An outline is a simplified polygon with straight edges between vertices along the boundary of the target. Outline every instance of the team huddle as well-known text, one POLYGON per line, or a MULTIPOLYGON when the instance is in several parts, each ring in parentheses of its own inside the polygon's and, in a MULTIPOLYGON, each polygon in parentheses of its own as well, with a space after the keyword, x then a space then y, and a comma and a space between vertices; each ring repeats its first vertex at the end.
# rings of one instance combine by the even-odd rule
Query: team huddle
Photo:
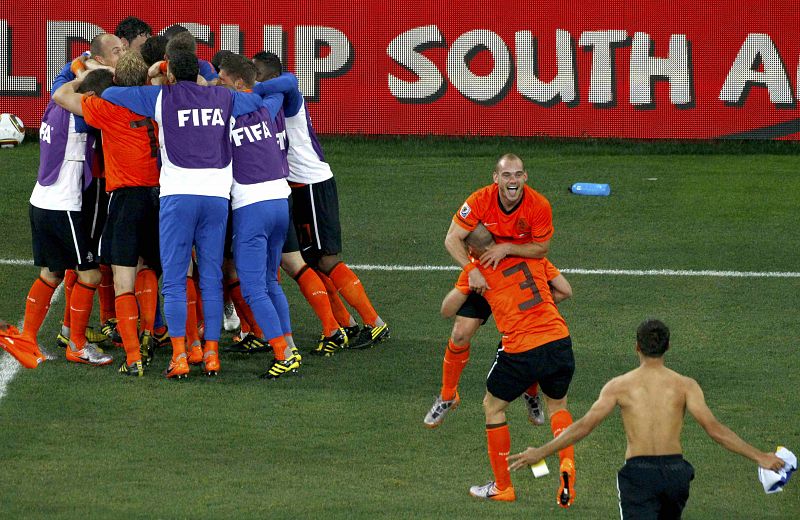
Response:
MULTIPOLYGON (((210 63, 197 57, 194 36, 178 25, 155 37, 146 22, 130 16, 121 22, 114 34, 101 34, 92 40, 90 51, 65 66, 55 81, 40 129, 40 165, 29 207, 35 265, 41 269, 27 296, 23 329, 0 330, 0 345, 26 367, 35 369, 45 358, 39 347, 39 332, 57 287, 63 283, 66 306, 57 340, 69 362, 109 366, 114 360, 97 343, 118 342, 126 354, 117 371, 124 376, 145 376, 160 346, 173 350, 163 372, 168 379, 185 379, 195 364, 207 375, 220 374, 220 336, 229 301, 241 321, 241 338, 221 350, 236 353, 272 352, 273 358, 261 377, 272 380, 301 368, 302 356, 294 342, 288 302, 279 282, 280 268, 295 281, 321 323, 320 339, 311 353, 328 357, 345 348, 366 349, 389 338, 390 329, 372 305, 359 278, 341 259, 342 242, 336 183, 313 128, 297 79, 274 54, 260 52, 252 58, 221 50, 210 63), (100 301, 100 329, 88 327, 96 293, 100 301)), ((680 436, 686 409, 719 444, 772 470, 782 469, 784 460, 751 447, 713 417, 696 382, 664 367, 663 355, 669 347, 669 330, 660 320, 645 320, 636 331, 636 346, 640 367, 608 382, 587 415, 573 422, 566 400, 575 369, 571 335, 557 305, 573 295, 569 282, 547 258, 554 231, 550 202, 530 186, 522 159, 507 153, 495 164, 492 183, 472 194, 454 215, 444 244, 463 271, 442 303, 442 316, 455 318, 443 360, 441 390, 423 420, 426 427, 436 429, 459 404, 458 384, 470 356, 470 340, 492 314, 502 337, 488 375, 483 403, 489 459, 494 480, 468 490, 476 498, 503 501, 517 500, 510 470, 535 465, 557 451, 559 458, 557 505, 568 509, 576 499, 576 458, 573 446, 619 405, 629 445, 618 479, 621 516, 633 518, 680 518, 695 470, 682 456, 680 436), (532 425, 543 425, 548 414, 554 440, 512 456, 506 408, 522 396, 532 425)))
POLYGON ((301 368, 302 357, 293 340, 289 306, 279 282, 279 268, 295 280, 321 322, 322 332, 313 354, 330 356, 342 348, 368 348, 390 337, 389 328, 374 309, 358 277, 341 259, 341 235, 336 184, 319 144, 295 76, 283 70, 279 57, 261 51, 254 60, 223 50, 209 63, 197 57, 195 37, 179 25, 156 37, 144 21, 131 17, 121 21, 114 34, 101 34, 91 41, 90 51, 66 65, 55 80, 40 130, 40 167, 30 203, 34 264, 42 268, 28 295, 22 333, 10 328, 1 334, 2 346, 29 369, 46 359, 38 347, 38 333, 56 289, 63 281, 66 304, 62 328, 57 340, 69 362, 108 366, 114 361, 96 342, 115 341, 126 351, 118 372, 130 376, 143 376, 159 345, 173 347, 164 375, 172 380, 188 377, 191 365, 200 365, 207 376, 220 373, 220 341, 225 302, 230 301, 240 319, 243 337, 223 350, 244 353, 272 350, 274 358, 261 377, 272 379, 301 368), (98 332, 88 326, 95 293, 99 292, 101 328, 98 332), (360 315, 362 325, 350 314, 342 298, 360 315))

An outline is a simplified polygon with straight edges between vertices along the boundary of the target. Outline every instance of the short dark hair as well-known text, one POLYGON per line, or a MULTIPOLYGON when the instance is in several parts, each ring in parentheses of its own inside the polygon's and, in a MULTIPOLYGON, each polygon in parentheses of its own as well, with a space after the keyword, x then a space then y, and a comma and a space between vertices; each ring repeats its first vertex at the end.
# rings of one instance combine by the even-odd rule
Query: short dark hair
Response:
POLYGON ((183 26, 179 24, 174 24, 163 31, 163 35, 170 41, 174 36, 183 32, 188 32, 188 29, 183 26))
POLYGON ((261 51, 253 56, 253 60, 257 61, 264 65, 270 75, 279 76, 283 72, 283 68, 281 60, 277 55, 271 52, 261 51))
POLYGON ((145 21, 133 16, 129 16, 120 21, 115 30, 114 34, 120 38, 125 38, 129 43, 141 35, 152 36, 152 29, 145 21))
POLYGON ((217 73, 220 71, 222 62, 228 56, 234 54, 232 51, 223 49, 214 54, 211 60, 211 63, 217 73))
POLYGON ((662 321, 652 318, 648 318, 638 326, 636 334, 637 345, 642 354, 648 357, 662 357, 669 347, 670 332, 668 328, 662 321))
POLYGON ((150 66, 159 61, 164 60, 165 54, 166 54, 167 38, 160 35, 155 35, 150 37, 145 41, 140 50, 142 57, 147 65, 150 66))
POLYGON ((230 55, 225 57, 221 64, 221 69, 231 76, 235 79, 242 79, 244 83, 247 87, 251 87, 255 82, 257 72, 255 64, 250 60, 243 56, 231 53, 230 55))
POLYGON ((188 31, 184 31, 168 39, 165 53, 168 58, 173 53, 179 51, 187 51, 196 54, 196 41, 194 36, 188 31))
POLYGON ((179 50, 170 55, 168 62, 169 70, 175 78, 176 81, 187 81, 196 82, 199 71, 199 65, 197 57, 193 53, 183 50, 179 50))
POLYGON ((475 251, 481 254, 494 244, 494 237, 483 224, 479 223, 467 236, 465 240, 466 244, 475 251))
POLYGON ((97 95, 101 95, 104 90, 109 87, 114 85, 113 81, 114 73, 107 69, 97 69, 89 72, 84 77, 82 81, 75 90, 78 93, 82 93, 93 92, 97 95))

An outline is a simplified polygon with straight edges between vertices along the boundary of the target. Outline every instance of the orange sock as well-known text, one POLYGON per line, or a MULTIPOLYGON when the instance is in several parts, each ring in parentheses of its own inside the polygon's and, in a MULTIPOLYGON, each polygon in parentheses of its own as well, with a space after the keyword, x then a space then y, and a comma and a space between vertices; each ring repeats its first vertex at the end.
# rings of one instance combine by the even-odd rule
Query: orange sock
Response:
POLYGON ((173 351, 172 356, 172 360, 175 361, 181 355, 186 355, 185 342, 185 337, 170 337, 171 342, 173 351))
POLYGON ((100 265, 101 279, 100 283, 97 287, 97 291, 100 304, 100 320, 103 324, 108 320, 116 317, 115 310, 115 297, 113 281, 113 273, 110 266, 100 265))
POLYGON ((463 346, 458 346, 453 343, 452 339, 449 339, 447 348, 445 353, 442 370, 442 386, 440 396, 445 400, 451 400, 455 398, 461 374, 469 359, 470 349, 470 343, 463 346))
POLYGON ((57 286, 53 286, 39 277, 34 282, 31 287, 27 296, 23 330, 23 335, 36 344, 38 332, 50 307, 50 303, 54 292, 57 286))
POLYGON ((63 321, 62 322, 63 326, 69 328, 71 323, 70 314, 70 302, 72 289, 77 280, 77 273, 73 270, 66 270, 63 283, 64 283, 64 290, 65 304, 63 321))
POLYGON ((276 360, 283 361, 286 359, 285 352, 288 346, 286 339, 283 335, 267 340, 273 350, 274 354, 276 360))
MULTIPOLYGON (((263 331, 258 325, 253 314, 251 309, 244 299, 241 292, 240 282, 239 282, 238 278, 230 281, 228 285, 230 296, 241 322, 246 322, 248 331, 260 338, 264 337, 263 331)), ((242 333, 245 334, 244 327, 242 328, 242 333)))
POLYGON ((340 261, 331 271, 329 276, 338 290, 350 306, 356 309, 365 325, 375 326, 378 316, 371 303, 366 293, 360 280, 346 264, 340 261))
MULTIPOLYGON (((552 432, 554 437, 559 436, 573 421, 572 417, 569 411, 565 409, 561 409, 552 414, 550 419, 552 432)), ((560 463, 566 459, 570 459, 574 462, 574 446, 569 446, 559 451, 559 455, 560 463)))
POLYGON ((323 283, 327 291, 330 305, 333 315, 341 327, 348 327, 353 321, 352 317, 339 296, 338 291, 332 280, 320 271, 315 271, 315 272, 323 283))
POLYGON ((510 450, 510 433, 506 422, 499 424, 486 425, 487 440, 489 457, 497 488, 502 491, 511 485, 511 479, 507 460, 510 450))
MULTIPOLYGON (((158 302, 158 280, 155 271, 149 268, 142 270, 137 274, 135 284, 135 296, 138 304, 142 331, 152 333, 154 326, 156 309, 158 302)), ((119 313, 117 315, 119 319, 119 313)))
POLYGON ((207 340, 203 346, 203 350, 204 354, 207 352, 212 351, 217 353, 219 352, 218 341, 211 340, 207 340))
POLYGON ((126 363, 129 365, 137 361, 141 360, 137 323, 139 318, 139 310, 135 294, 128 292, 120 295, 115 298, 115 313, 118 319, 117 328, 122 339, 123 345, 126 355, 126 363))
POLYGON ((538 392, 538 382, 535 382, 527 389, 525 393, 526 393, 530 396, 536 396, 538 392))
POLYGON ((197 292, 195 284, 196 282, 191 277, 187 277, 187 287, 186 291, 187 297, 187 309, 186 332, 185 338, 189 346, 190 347, 196 344, 201 344, 197 327, 198 323, 197 310, 197 292))
POLYGON ((323 334, 328 337, 339 328, 339 324, 332 311, 328 293, 323 283, 314 271, 305 265, 294 279, 297 283, 303 295, 310 305, 321 322, 323 329, 323 334))
POLYGON ((87 341, 85 333, 92 311, 93 301, 97 286, 78 281, 75 285, 72 292, 70 305, 71 313, 71 335, 70 339, 77 349, 82 349, 87 341))

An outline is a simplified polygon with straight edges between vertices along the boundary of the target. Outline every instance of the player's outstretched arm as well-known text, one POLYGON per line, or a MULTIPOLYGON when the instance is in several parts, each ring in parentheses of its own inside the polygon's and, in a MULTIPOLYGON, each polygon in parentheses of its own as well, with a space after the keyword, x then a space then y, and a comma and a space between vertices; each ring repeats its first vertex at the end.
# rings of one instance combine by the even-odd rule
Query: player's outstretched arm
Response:
POLYGON ((686 377, 687 381, 686 405, 689 412, 713 440, 728 450, 741 455, 754 461, 761 467, 775 471, 780 470, 784 465, 784 461, 772 453, 762 452, 746 442, 716 418, 705 402, 703 391, 695 380, 686 377))
POLYGON ((573 423, 558 436, 546 444, 538 448, 530 447, 523 452, 508 457, 510 470, 515 470, 535 464, 546 457, 583 439, 613 411, 617 401, 615 389, 616 381, 612 379, 601 391, 598 398, 587 413, 581 418, 573 423))
POLYGON ((80 85, 81 81, 80 79, 76 79, 65 84, 56 91, 53 92, 52 98, 55 103, 72 113, 79 116, 83 116, 83 110, 81 100, 83 96, 82 94, 76 92, 76 88, 80 85))
POLYGON ((101 98, 114 104, 127 108, 133 112, 146 117, 155 117, 155 110, 158 97, 162 87, 156 86, 141 86, 139 87, 108 87, 102 94, 101 98))
POLYGON ((252 91, 262 96, 279 93, 286 94, 294 90, 298 89, 298 81, 295 75, 290 72, 285 72, 276 78, 255 84, 252 91))

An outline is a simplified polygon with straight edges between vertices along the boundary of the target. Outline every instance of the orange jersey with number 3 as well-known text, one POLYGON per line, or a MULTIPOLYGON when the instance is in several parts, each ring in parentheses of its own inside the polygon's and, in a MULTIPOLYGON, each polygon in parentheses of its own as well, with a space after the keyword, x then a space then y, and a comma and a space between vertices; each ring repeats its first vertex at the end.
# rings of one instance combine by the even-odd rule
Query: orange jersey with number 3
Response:
POLYGON ((548 199, 525 184, 522 200, 510 211, 505 211, 499 200, 499 190, 497 184, 492 184, 472 193, 452 219, 465 230, 471 231, 481 222, 494 237, 496 242, 521 244, 533 242, 543 242, 549 240, 553 234, 552 211, 548 199))
MULTIPOLYGON (((560 274, 557 268, 546 259, 535 259, 515 257, 507 257, 501 261, 496 269, 479 267, 490 289, 483 294, 490 305, 498 329, 502 335, 503 350, 513 354, 527 351, 553 341, 567 337, 569 333, 566 323, 555 305, 548 282, 560 274)), ((455 287, 464 294, 469 294, 468 275, 463 271, 455 287)))
POLYGON ((106 190, 110 192, 122 187, 159 187, 158 152, 158 126, 152 119, 138 115, 125 108, 110 103, 97 96, 83 96, 81 101, 85 122, 91 126, 101 130, 105 166, 106 190))

